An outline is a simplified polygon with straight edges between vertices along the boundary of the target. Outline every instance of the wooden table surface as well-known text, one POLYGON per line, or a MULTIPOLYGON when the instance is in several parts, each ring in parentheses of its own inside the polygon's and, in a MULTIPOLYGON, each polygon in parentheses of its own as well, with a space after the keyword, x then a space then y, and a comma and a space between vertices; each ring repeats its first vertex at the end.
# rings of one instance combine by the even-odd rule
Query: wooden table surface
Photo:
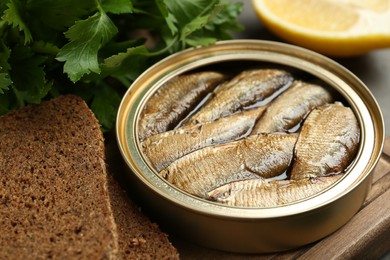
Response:
POLYGON ((382 155, 373 175, 373 182, 372 187, 362 207, 351 220, 335 232, 327 237, 315 243, 293 250, 281 253, 273 254, 250 255, 236 254, 218 251, 194 245, 183 241, 175 237, 171 237, 172 242, 178 249, 182 259, 222 259, 227 260, 250 259, 377 259, 383 256, 386 252, 390 252, 390 137, 387 137, 385 143, 382 155))

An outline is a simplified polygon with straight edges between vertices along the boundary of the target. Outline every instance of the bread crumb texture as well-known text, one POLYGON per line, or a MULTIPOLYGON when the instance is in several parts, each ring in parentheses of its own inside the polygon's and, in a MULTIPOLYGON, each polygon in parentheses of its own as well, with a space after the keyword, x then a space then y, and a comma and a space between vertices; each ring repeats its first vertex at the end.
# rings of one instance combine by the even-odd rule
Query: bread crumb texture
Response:
POLYGON ((63 96, 38 105, 27 107, 0 117, 0 259, 45 259, 49 258, 62 259, 96 259, 115 258, 117 250, 116 228, 109 200, 104 159, 104 148, 103 137, 96 119, 82 99, 74 96, 63 96))
POLYGON ((126 193, 114 179, 110 175, 108 179, 111 203, 113 212, 118 229, 119 252, 122 259, 179 259, 179 254, 177 250, 170 242, 167 235, 159 229, 157 225, 149 220, 139 209, 137 205, 131 200, 129 198, 126 193))

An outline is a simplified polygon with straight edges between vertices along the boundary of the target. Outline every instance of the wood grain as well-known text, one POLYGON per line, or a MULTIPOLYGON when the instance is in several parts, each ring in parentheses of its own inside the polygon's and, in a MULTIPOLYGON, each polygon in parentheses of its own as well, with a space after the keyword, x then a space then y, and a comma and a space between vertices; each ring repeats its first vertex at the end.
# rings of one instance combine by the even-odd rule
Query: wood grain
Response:
POLYGON ((249 259, 298 259, 302 260, 309 259, 377 259, 390 250, 390 137, 386 137, 384 149, 373 176, 373 185, 360 211, 347 223, 341 228, 329 236, 315 243, 293 250, 276 254, 270 254, 248 255, 230 253, 213 250, 187 243, 179 239, 173 238, 173 243, 178 249, 182 259, 226 259, 230 260, 249 259))

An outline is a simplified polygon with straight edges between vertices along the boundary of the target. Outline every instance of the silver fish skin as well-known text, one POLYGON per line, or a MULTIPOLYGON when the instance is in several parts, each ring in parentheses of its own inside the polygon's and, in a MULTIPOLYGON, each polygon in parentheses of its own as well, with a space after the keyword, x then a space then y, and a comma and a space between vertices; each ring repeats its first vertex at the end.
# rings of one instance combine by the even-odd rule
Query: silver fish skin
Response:
POLYGON ((253 129, 252 134, 276 132, 285 132, 297 125, 301 123, 311 110, 318 106, 333 102, 332 94, 322 86, 295 80, 291 86, 268 105, 267 109, 258 121, 253 129))
POLYGON ((204 71, 184 75, 180 75, 172 79, 159 88, 153 96, 149 99, 141 113, 138 131, 139 140, 142 140, 149 136, 172 129, 208 94, 213 91, 216 86, 226 79, 225 75, 218 72, 210 71, 204 71))
POLYGON ((314 195, 322 191, 338 181, 343 175, 341 174, 332 176, 298 180, 277 180, 251 179, 233 182, 217 188, 207 193, 207 199, 231 206, 259 208, 276 207, 296 202, 314 195))
POLYGON ((251 110, 245 111, 221 118, 214 121, 201 124, 185 126, 169 131, 151 136, 145 139, 141 144, 144 152, 149 161, 155 169, 159 172, 168 166, 169 164, 187 154, 194 151, 205 147, 237 140, 249 134, 258 119, 265 109, 265 107, 261 107, 251 110))
POLYGON ((358 149, 360 134, 360 128, 357 119, 350 107, 345 107, 340 101, 335 103, 324 105, 316 108, 309 114, 304 122, 297 142, 294 151, 294 161, 291 168, 290 179, 301 179, 315 177, 325 176, 342 172, 352 161, 358 149))
POLYGON ((287 71, 276 69, 251 69, 242 72, 229 81, 225 82, 215 90, 211 99, 184 124, 195 124, 207 122, 215 120, 218 118, 231 114, 247 106, 254 104, 259 101, 263 100, 274 93, 279 89, 288 85, 293 81, 292 75, 287 71))
POLYGON ((167 181, 179 188, 194 195, 204 198, 208 191, 227 183, 238 180, 265 177, 265 178, 277 176, 283 173, 290 164, 292 157, 294 145, 297 139, 297 134, 262 134, 253 136, 237 141, 214 146, 207 147, 188 154, 175 161, 159 173, 167 181))

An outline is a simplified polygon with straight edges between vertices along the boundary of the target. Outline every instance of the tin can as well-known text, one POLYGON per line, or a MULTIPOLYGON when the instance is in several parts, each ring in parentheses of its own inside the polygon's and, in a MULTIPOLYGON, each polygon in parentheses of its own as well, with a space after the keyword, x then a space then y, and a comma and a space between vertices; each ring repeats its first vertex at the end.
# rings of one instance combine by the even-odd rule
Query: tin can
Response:
POLYGON ((370 188, 373 171, 381 155, 385 135, 383 117, 377 102, 369 90, 356 76, 334 61, 311 51, 287 44, 257 40, 232 40, 220 42, 214 45, 186 50, 168 57, 148 69, 135 81, 124 96, 118 111, 116 130, 118 145, 126 166, 130 188, 138 195, 142 207, 151 213, 156 221, 171 233, 198 244, 220 250, 245 253, 261 253, 281 251, 301 246, 318 240, 332 233, 346 223, 361 207, 370 188), (144 158, 138 138, 138 119, 145 104, 154 92, 166 82, 176 76, 193 70, 221 66, 239 66, 250 63, 269 64, 286 66, 311 75, 323 81, 340 94, 354 111, 361 129, 361 137, 359 149, 355 159, 340 182, 331 188, 308 199, 275 208, 248 208, 230 207, 201 199, 184 192, 170 184, 156 174, 144 158))

